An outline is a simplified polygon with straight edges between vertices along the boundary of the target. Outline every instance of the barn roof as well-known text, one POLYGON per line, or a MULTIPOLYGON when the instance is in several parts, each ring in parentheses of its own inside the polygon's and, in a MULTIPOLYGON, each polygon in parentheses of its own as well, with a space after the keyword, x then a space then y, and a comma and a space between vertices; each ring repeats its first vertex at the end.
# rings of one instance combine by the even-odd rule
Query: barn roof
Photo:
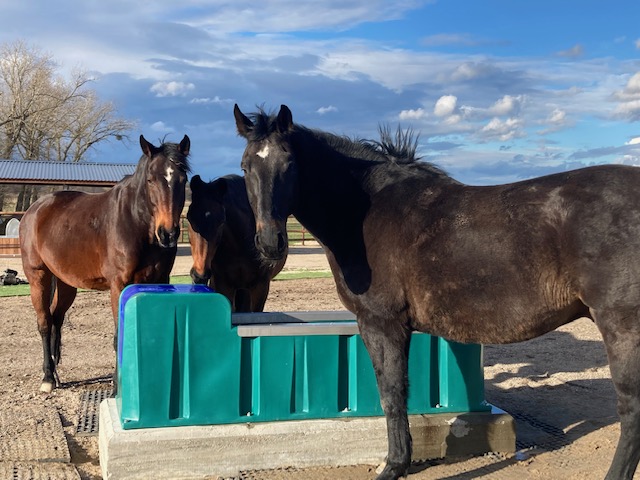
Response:
POLYGON ((116 183, 121 180, 124 176, 133 174, 137 164, 95 163, 77 163, 65 162, 21 160, 17 161, 9 160, 0 160, 0 183, 35 183, 58 184, 62 183, 102 185, 108 185, 116 183))

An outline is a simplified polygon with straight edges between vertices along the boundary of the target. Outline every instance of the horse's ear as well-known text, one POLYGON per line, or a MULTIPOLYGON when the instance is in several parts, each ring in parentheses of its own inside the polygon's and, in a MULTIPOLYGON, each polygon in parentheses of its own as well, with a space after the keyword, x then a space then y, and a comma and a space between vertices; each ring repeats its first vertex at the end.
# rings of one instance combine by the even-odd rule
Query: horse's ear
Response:
POLYGON ((190 187, 192 192, 195 190, 199 189, 202 185, 204 183, 199 175, 194 175, 191 179, 189 183, 190 183, 190 187))
POLYGON ((155 147, 142 136, 144 135, 140 135, 140 144, 143 154, 150 158, 151 158, 155 149, 155 147))
POLYGON ((279 111, 277 119, 277 128, 280 133, 286 133, 291 129, 293 125, 292 114, 289 108, 285 105, 281 105, 280 111, 279 111))
POLYGON ((234 109, 234 115, 238 134, 246 139, 248 138, 249 132, 253 129, 254 125, 249 118, 242 113, 239 108, 237 104, 235 104, 234 109))
POLYGON ((180 147, 180 151, 184 156, 188 156, 190 151, 190 141, 189 137, 185 134, 179 146, 180 147))
POLYGON ((225 194, 227 191, 227 183, 226 179, 221 177, 212 182, 212 190, 216 198, 222 199, 225 194))

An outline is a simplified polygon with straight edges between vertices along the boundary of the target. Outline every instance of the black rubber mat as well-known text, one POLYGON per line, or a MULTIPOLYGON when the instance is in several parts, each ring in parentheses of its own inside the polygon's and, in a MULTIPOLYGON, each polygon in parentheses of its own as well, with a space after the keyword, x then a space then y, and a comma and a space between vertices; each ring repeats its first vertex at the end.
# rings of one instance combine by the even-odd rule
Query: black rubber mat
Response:
POLYGON ((100 402, 113 396, 113 390, 109 388, 100 388, 86 391, 81 394, 81 402, 78 415, 78 419, 76 429, 76 435, 81 436, 93 436, 98 435, 99 429, 99 412, 100 402))

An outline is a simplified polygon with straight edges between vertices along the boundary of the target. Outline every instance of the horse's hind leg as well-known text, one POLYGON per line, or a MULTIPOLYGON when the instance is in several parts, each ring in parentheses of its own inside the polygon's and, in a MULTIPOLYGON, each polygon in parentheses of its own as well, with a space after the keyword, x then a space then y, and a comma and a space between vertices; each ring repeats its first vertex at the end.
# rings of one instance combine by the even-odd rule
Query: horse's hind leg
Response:
POLYGON ((59 280, 54 277, 56 287, 53 297, 53 301, 50 309, 52 314, 51 345, 51 355, 56 365, 59 364, 61 356, 61 331, 65 315, 75 300, 77 289, 59 280))
POLYGON ((377 480, 395 480, 405 475, 411 463, 411 456, 412 444, 407 413, 408 377, 408 357, 411 332, 401 324, 378 319, 359 318, 358 322, 361 336, 371 358, 377 380, 381 403, 387 421, 388 453, 384 470, 378 475, 377 480))
POLYGON ((606 477, 607 480, 613 480, 632 479, 640 458, 640 351, 638 347, 640 343, 640 326, 637 310, 627 315, 614 316, 594 314, 595 320, 603 336, 609 360, 612 379, 617 393, 617 405, 621 428, 620 437, 612 463, 606 477))

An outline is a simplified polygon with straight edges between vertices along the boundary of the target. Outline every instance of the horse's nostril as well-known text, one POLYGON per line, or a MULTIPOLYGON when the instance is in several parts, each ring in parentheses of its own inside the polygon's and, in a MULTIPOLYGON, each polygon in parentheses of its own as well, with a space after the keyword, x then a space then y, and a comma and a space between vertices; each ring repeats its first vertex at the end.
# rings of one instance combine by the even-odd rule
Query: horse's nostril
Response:
POLYGON ((277 247, 279 252, 283 252, 285 250, 286 246, 286 241, 284 235, 281 233, 279 233, 278 236, 278 243, 277 247))

